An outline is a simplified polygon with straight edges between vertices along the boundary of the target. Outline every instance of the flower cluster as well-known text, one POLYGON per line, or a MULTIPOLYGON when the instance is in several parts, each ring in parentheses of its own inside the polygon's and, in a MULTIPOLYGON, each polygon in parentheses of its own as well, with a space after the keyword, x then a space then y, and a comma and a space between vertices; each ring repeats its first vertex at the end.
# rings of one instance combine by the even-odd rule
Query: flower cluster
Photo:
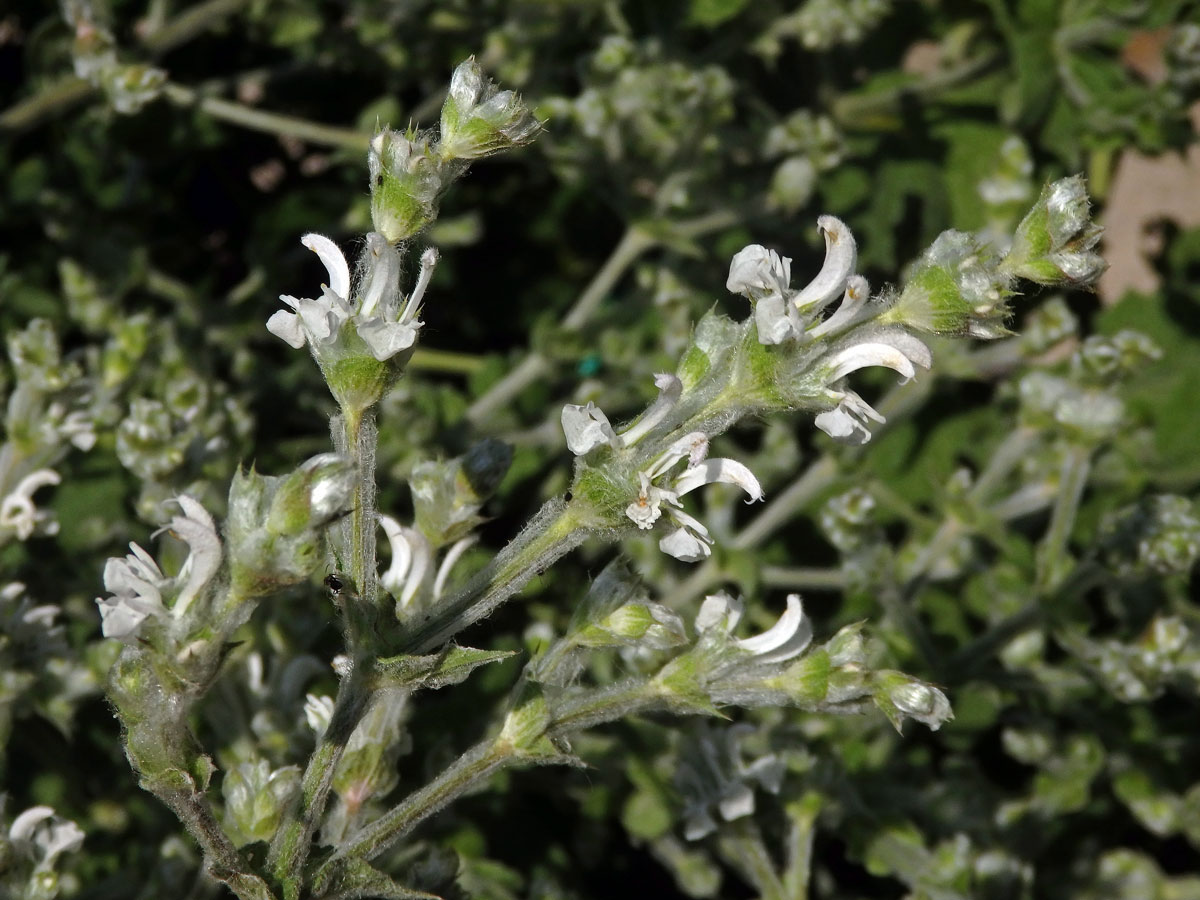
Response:
POLYGON ((278 311, 267 322, 267 329, 296 349, 308 346, 323 369, 353 351, 347 331, 348 326, 376 360, 385 361, 414 346, 421 323, 416 317, 437 261, 437 252, 429 247, 422 256, 420 273, 415 288, 406 299, 399 292, 400 254, 381 234, 368 233, 362 275, 353 291, 349 267, 345 256, 333 241, 319 234, 308 234, 301 239, 304 246, 316 253, 327 270, 329 283, 323 284, 321 298, 311 299, 281 295, 280 299, 294 312, 278 311))
POLYGON ((859 328, 882 311, 878 304, 868 304, 871 290, 865 278, 853 273, 857 262, 857 245, 849 228, 834 216, 821 216, 817 224, 825 239, 826 255, 820 272, 798 292, 791 289, 791 260, 761 246, 752 244, 733 256, 726 285, 730 292, 740 294, 751 300, 758 342, 770 346, 780 345, 784 352, 795 352, 824 341, 831 347, 823 356, 805 360, 808 371, 820 381, 819 401, 826 409, 816 417, 816 425, 832 437, 857 445, 870 441, 869 421, 881 423, 886 420, 855 392, 837 384, 849 374, 867 366, 883 366, 897 371, 906 381, 915 375, 916 367, 929 368, 932 356, 924 343, 901 327, 859 328), (833 313, 823 318, 825 311, 839 295, 841 301, 833 313))
MULTIPOLYGON (((680 497, 702 486, 717 482, 733 484, 743 489, 754 502, 763 498, 763 491, 753 473, 742 463, 726 458, 707 458, 709 443, 707 434, 696 431, 680 436, 637 474, 637 493, 625 510, 626 517, 641 529, 652 529, 665 512, 677 527, 659 541, 660 549, 684 562, 697 562, 711 555, 711 542, 706 526, 683 510, 680 497), (683 471, 673 475, 672 471, 686 459, 687 464, 683 471)), ((585 405, 569 404, 562 409, 561 422, 569 449, 577 456, 583 456, 605 444, 620 454, 643 438, 668 415, 682 395, 682 382, 675 375, 659 374, 654 379, 660 393, 655 401, 630 427, 619 433, 615 431, 604 412, 591 403, 585 405)))
POLYGON ((148 616, 177 623, 183 621, 191 605, 204 589, 220 567, 222 551, 215 525, 210 515, 194 498, 184 495, 175 499, 184 514, 172 518, 164 529, 189 544, 190 552, 179 573, 173 578, 164 575, 154 558, 135 542, 130 544, 131 553, 123 558, 109 558, 104 571, 104 584, 112 595, 106 598, 97 598, 104 636, 126 640, 134 639, 148 616), (170 605, 164 604, 164 593, 169 597, 170 605))

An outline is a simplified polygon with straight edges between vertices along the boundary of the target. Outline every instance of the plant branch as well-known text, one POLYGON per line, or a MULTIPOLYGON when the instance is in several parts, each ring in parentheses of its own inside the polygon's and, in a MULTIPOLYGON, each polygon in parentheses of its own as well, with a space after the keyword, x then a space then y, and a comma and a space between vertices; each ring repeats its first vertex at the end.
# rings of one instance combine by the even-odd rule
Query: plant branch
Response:
MULTIPOLYGON (((87 80, 72 76, 55 81, 30 97, 13 105, 0 114, 0 133, 17 133, 27 130, 91 97, 97 91, 87 80)), ((223 19, 237 12, 249 0, 210 0, 187 9, 158 29, 143 36, 141 45, 151 58, 155 58, 195 38, 223 19)))
POLYGON ((256 109, 217 97, 204 95, 201 91, 169 81, 162 89, 168 100, 178 106, 185 107, 193 106, 213 117, 248 129, 277 135, 293 137, 315 144, 364 152, 369 148, 370 136, 356 130, 319 124, 307 120, 256 109))
POLYGON ((487 616, 547 567, 583 542, 590 532, 578 509, 578 500, 568 505, 557 498, 546 503, 517 536, 459 591, 442 601, 419 622, 406 623, 409 629, 402 643, 401 652, 424 653, 442 645, 463 629, 487 616))

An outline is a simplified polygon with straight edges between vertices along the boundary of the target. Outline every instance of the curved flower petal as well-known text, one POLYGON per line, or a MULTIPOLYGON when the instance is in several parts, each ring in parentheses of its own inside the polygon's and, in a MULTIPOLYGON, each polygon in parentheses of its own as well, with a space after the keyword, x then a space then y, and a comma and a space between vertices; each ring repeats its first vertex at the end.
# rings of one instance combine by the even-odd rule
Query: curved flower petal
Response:
POLYGON ((183 616, 192 602, 214 576, 221 565, 222 550, 213 519, 198 501, 187 495, 181 495, 175 498, 185 515, 173 517, 167 527, 171 533, 188 544, 191 551, 180 574, 182 576, 186 571, 187 580, 177 596, 172 608, 172 614, 176 617, 183 616))
POLYGON ((834 355, 830 361, 831 373, 828 377, 828 383, 832 383, 859 369, 871 366, 882 366, 896 370, 906 381, 915 376, 915 369, 908 356, 891 344, 867 342, 852 346, 834 355))
POLYGON ((25 540, 33 534, 39 523, 45 521, 51 514, 37 511, 32 499, 33 493, 41 487, 60 484, 61 477, 51 469, 39 469, 24 476, 9 494, 0 503, 0 526, 14 529, 19 540, 25 540))
POLYGON ((388 538, 392 554, 392 562, 387 571, 379 579, 381 585, 395 597, 401 609, 406 608, 411 602, 424 582, 432 562, 432 550, 427 539, 418 530, 400 525, 393 517, 380 514, 378 520, 388 538))
POLYGON ((350 273, 346 258, 335 242, 321 234, 309 233, 300 238, 303 245, 317 254, 327 271, 329 278, 328 288, 338 297, 348 301, 350 290, 350 273))
POLYGON ((367 235, 367 246, 371 256, 358 314, 371 317, 382 301, 385 315, 396 308, 396 298, 399 292, 400 256, 394 247, 381 235, 373 231, 367 235))
POLYGON ((479 535, 470 535, 454 543, 446 553, 437 571, 433 586, 433 597, 436 601, 441 597, 450 574, 454 566, 464 553, 479 540, 479 535))
POLYGON ((837 310, 827 319, 819 325, 808 330, 805 337, 815 339, 841 330, 852 324, 870 296, 869 281, 860 275, 853 275, 848 278, 842 301, 837 310))
POLYGON ((377 518, 388 539, 391 551, 391 562, 386 572, 379 577, 379 582, 391 593, 395 595, 403 584, 413 557, 412 547, 404 534, 404 529, 396 519, 383 514, 377 514, 377 518))
POLYGON ((843 291, 848 278, 854 271, 857 259, 856 244, 851 231, 842 221, 833 216, 825 215, 818 218, 818 226, 824 235, 826 246, 826 255, 822 268, 818 274, 792 301, 798 310, 823 306, 843 291))
POLYGON ((689 468, 674 482, 673 487, 676 493, 681 496, 703 485, 719 482, 733 484, 743 489, 750 497, 750 503, 763 499, 764 494, 758 481, 749 468, 736 460, 725 458, 711 458, 689 468))
POLYGON ((9 839, 15 843, 23 843, 29 841, 38 825, 54 815, 54 808, 43 805, 39 805, 27 809, 15 818, 9 830, 9 839))
POLYGON ((417 282, 403 309, 399 319, 399 323, 413 322, 418 314, 424 295, 431 279, 439 257, 436 248, 428 247, 421 256, 421 268, 417 282))
POLYGON ((811 641, 813 634, 811 623, 804 614, 799 595, 792 594, 787 596, 787 608, 776 624, 766 631, 758 635, 735 641, 738 647, 755 655, 755 663, 776 663, 790 659, 803 651, 811 641))

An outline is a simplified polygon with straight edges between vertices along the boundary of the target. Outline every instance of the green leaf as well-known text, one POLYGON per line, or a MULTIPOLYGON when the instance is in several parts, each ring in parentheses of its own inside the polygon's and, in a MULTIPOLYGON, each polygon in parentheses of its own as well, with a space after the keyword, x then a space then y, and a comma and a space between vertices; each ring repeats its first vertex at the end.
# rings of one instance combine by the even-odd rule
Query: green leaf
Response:
POLYGON ((711 28, 721 24, 737 16, 748 4, 749 0, 692 0, 687 18, 688 24, 711 28))
POLYGON ((378 659, 375 668, 376 686, 383 687, 418 689, 435 689, 460 683, 477 667, 516 655, 516 651, 490 651, 452 645, 441 653, 422 656, 403 655, 378 659))

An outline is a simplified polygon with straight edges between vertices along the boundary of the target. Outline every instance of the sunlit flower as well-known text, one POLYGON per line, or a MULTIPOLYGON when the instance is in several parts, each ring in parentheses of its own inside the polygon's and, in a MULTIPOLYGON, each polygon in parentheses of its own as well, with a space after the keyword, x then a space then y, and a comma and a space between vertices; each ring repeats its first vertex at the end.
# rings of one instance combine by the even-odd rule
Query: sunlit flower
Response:
POLYGON ((373 232, 367 235, 367 248, 356 290, 352 293, 350 270, 344 255, 333 241, 319 234, 307 234, 302 239, 303 245, 316 253, 326 268, 329 280, 318 299, 296 298, 286 294, 279 297, 293 312, 278 311, 269 318, 266 328, 295 348, 301 348, 308 344, 318 358, 338 342, 344 325, 349 321, 374 358, 384 361, 414 345, 421 325, 416 316, 437 261, 437 252, 431 248, 424 251, 417 283, 411 295, 405 300, 399 292, 400 254, 382 235, 373 232))
POLYGON ((852 390, 832 387, 835 383, 857 370, 870 366, 886 367, 898 372, 905 382, 915 376, 917 367, 928 369, 932 363, 930 351, 921 340, 901 329, 891 328, 874 332, 861 342, 836 350, 822 359, 817 365, 824 368, 826 384, 830 385, 826 395, 834 407, 817 415, 815 421, 818 427, 834 438, 851 444, 865 444, 871 437, 868 421, 883 423, 887 420, 852 390))
POLYGON ((170 599, 170 617, 180 621, 220 567, 222 552, 215 525, 211 517, 199 502, 188 496, 182 495, 176 499, 183 512, 183 516, 174 516, 163 529, 188 544, 190 552, 178 574, 172 578, 165 576, 152 556, 136 543, 130 543, 131 553, 122 558, 109 558, 104 569, 104 584, 113 596, 96 599, 102 619, 102 631, 105 637, 125 639, 135 636, 143 622, 150 616, 167 617, 168 608, 163 599, 165 593, 170 599))
POLYGON ((561 414, 561 424, 570 450, 577 456, 583 455, 600 446, 606 444, 617 450, 635 445, 667 416, 678 401, 682 393, 682 382, 674 374, 661 373, 654 375, 655 385, 659 391, 657 398, 627 429, 618 434, 603 411, 590 402, 585 405, 565 404, 561 414))
POLYGON ((704 433, 694 432, 679 439, 647 469, 639 473, 639 493, 626 509, 626 516, 641 529, 651 529, 665 512, 677 527, 659 541, 660 550, 685 562, 697 562, 710 555, 712 542, 707 529, 700 521, 683 511, 680 497, 706 484, 721 482, 740 486, 750 497, 750 502, 762 500, 763 492, 753 473, 742 463, 726 458, 706 459, 708 440, 704 433), (685 459, 688 466, 676 477, 668 478, 668 472, 685 459), (659 480, 666 480, 666 486, 654 483, 659 480))
MULTIPOLYGON (((759 245, 749 245, 733 257, 726 286, 730 292, 743 295, 753 303, 758 340, 764 345, 774 345, 802 338, 811 323, 832 300, 846 290, 857 261, 856 244, 849 228, 834 216, 821 216, 817 222, 826 242, 826 256, 821 270, 804 288, 796 292, 790 290, 791 260, 759 245)), ((863 290, 854 292, 865 297, 866 290, 864 281, 863 290)), ((833 327, 841 327, 840 321, 833 327)))
MULTIPOLYGON (((785 662, 802 653, 811 642, 813 635, 811 622, 805 614, 799 594, 787 595, 787 608, 776 623, 766 631, 754 636, 733 641, 734 646, 751 655, 745 662, 755 665, 768 665, 785 662)), ((744 605, 742 600, 723 592, 705 597, 695 621, 696 630, 701 633, 716 629, 732 637, 742 617, 744 605)))

